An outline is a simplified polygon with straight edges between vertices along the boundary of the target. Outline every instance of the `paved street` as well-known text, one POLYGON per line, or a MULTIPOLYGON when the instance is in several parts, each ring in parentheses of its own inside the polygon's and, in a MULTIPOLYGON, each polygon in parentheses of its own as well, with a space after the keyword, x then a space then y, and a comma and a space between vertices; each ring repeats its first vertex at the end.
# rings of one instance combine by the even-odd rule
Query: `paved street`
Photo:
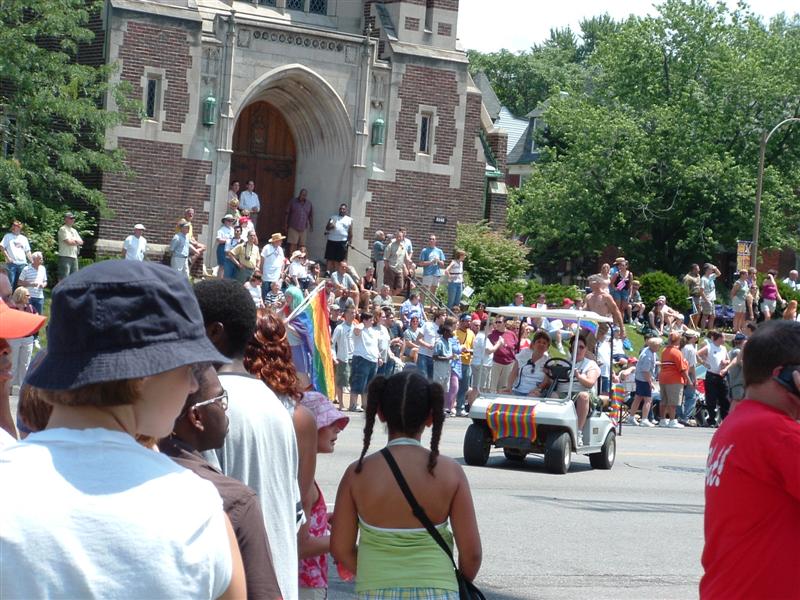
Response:
MULTIPOLYGON (((524 465, 512 465, 505 460, 501 451, 494 450, 487 467, 465 467, 476 504, 485 558, 477 581, 487 597, 496 600, 576 598, 696 598, 703 538, 703 472, 706 452, 712 431, 703 429, 678 430, 625 428, 618 442, 618 457, 612 471, 592 471, 587 458, 575 457, 570 472, 564 476, 547 474, 539 456, 529 456, 524 465)), ((334 502, 337 482, 346 465, 355 459, 360 449, 363 415, 357 415, 339 438, 335 454, 320 456, 317 474, 328 502, 334 502)), ((445 426, 441 452, 461 460, 463 435, 469 421, 465 419, 449 419, 445 426)), ((331 585, 331 598, 353 598, 352 587, 337 581, 331 585)), ((386 435, 376 426, 372 447, 378 449, 386 435)))

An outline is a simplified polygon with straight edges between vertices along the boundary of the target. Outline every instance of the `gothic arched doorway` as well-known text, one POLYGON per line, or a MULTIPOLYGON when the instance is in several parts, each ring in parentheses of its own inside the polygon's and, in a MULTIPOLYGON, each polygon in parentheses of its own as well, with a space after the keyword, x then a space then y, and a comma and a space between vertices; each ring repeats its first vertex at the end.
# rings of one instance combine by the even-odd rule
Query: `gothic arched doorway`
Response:
POLYGON ((294 194, 296 167, 296 151, 294 137, 282 113, 270 103, 263 101, 256 101, 246 107, 239 116, 235 128, 232 147, 231 180, 239 180, 243 191, 248 180, 252 179, 255 183, 255 191, 259 194, 261 209, 257 224, 257 233, 261 244, 265 243, 272 233, 284 231, 284 217, 287 204, 294 194))

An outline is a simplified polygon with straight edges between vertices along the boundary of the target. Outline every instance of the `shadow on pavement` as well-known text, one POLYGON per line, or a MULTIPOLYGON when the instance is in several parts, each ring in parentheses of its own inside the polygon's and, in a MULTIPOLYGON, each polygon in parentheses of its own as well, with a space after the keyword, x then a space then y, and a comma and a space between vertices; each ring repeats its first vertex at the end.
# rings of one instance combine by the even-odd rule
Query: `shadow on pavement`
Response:
POLYGON ((704 505, 698 505, 649 502, 609 501, 586 499, 578 499, 562 498, 534 495, 516 495, 515 497, 533 502, 556 505, 560 507, 598 512, 619 512, 628 513, 632 512, 649 513, 701 514, 704 512, 704 505))
MULTIPOLYGON (((527 457, 523 462, 508 460, 501 456, 491 456, 485 467, 471 467, 474 468, 483 468, 490 467, 496 469, 515 471, 528 471, 538 473, 548 473, 544 465, 543 456, 532 455, 527 457)), ((568 472, 573 473, 585 472, 594 470, 588 462, 575 462, 575 456, 568 472)), ((458 463, 463 466, 468 466, 463 457, 453 458, 458 463)), ((576 460, 582 460, 580 457, 576 460)))

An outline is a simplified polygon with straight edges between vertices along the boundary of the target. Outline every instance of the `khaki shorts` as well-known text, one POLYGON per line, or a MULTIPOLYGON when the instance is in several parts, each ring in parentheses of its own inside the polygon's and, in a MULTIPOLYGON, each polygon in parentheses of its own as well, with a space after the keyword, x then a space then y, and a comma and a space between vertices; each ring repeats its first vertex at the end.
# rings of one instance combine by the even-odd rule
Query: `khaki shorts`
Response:
POLYGON ((683 384, 678 383, 676 384, 660 384, 660 392, 661 402, 666 406, 678 406, 682 403, 683 389, 683 384))
POLYGON ((715 308, 714 303, 709 301, 705 298, 703 298, 700 303, 702 315, 715 315, 715 308))
POLYGON ((384 285, 388 285, 391 290, 398 290, 403 289, 405 284, 404 277, 402 273, 397 273, 387 266, 384 271, 384 285))
POLYGON ((440 282, 441 277, 434 275, 423 275, 422 284, 427 287, 438 286, 440 282))
POLYGON ((287 236, 287 243, 294 245, 301 246, 306 244, 306 230, 299 231, 289 226, 287 236))

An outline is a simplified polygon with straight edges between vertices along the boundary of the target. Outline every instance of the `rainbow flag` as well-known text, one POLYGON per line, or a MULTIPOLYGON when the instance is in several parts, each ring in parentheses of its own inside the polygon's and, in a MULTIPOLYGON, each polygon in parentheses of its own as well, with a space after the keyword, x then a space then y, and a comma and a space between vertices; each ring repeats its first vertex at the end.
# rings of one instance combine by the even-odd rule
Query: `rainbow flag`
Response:
POLYGON ((608 413, 608 415, 614 426, 617 426, 622 415, 622 408, 627 397, 627 392, 624 385, 617 383, 612 386, 610 397, 610 407, 608 413))
MULTIPOLYGON (((585 320, 580 320, 580 328, 584 329, 596 336, 598 329, 598 324, 594 322, 585 320)), ((562 319, 562 323, 565 325, 573 325, 579 322, 577 319, 562 319)))
POLYGON ((324 286, 318 286, 290 316, 289 320, 298 335, 303 350, 309 359, 310 370, 308 374, 314 389, 329 398, 333 398, 335 393, 334 382, 334 372, 327 298, 324 292, 324 286))
POLYGON ((535 411, 537 403, 530 405, 509 405, 493 403, 486 409, 486 416, 487 424, 492 434, 493 442, 499 438, 512 437, 520 437, 535 441, 537 436, 536 432, 535 411))

